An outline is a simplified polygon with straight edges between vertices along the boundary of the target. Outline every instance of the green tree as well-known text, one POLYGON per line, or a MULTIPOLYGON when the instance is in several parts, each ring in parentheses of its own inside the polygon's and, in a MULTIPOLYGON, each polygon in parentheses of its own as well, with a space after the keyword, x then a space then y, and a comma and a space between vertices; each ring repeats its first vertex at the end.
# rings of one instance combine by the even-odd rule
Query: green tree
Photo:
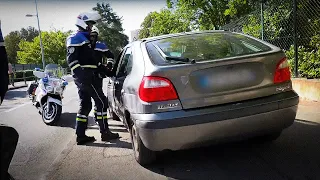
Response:
POLYGON ((225 24, 227 20, 226 16, 224 14, 228 4, 228 0, 191 0, 193 1, 187 0, 170 0, 172 1, 167 1, 167 6, 170 7, 174 8, 175 10, 182 9, 188 9, 192 14, 193 15, 189 17, 195 17, 195 24, 198 24, 199 29, 202 30, 219 29, 219 27, 225 24))
POLYGON ((96 7, 93 8, 93 10, 98 11, 102 18, 101 22, 97 23, 97 26, 100 32, 99 37, 100 41, 102 41, 106 43, 111 51, 117 56, 120 52, 123 47, 128 44, 128 36, 127 36, 123 33, 124 29, 122 27, 122 18, 119 17, 113 10, 108 3, 97 3, 96 7))
POLYGON ((144 20, 141 24, 140 26, 141 28, 139 32, 139 37, 140 39, 150 37, 150 29, 152 25, 154 15, 153 14, 157 13, 155 12, 150 12, 144 19, 144 20))
POLYGON ((33 27, 29 27, 27 28, 23 28, 19 31, 13 31, 11 32, 5 37, 6 47, 8 54, 8 58, 9 62, 13 64, 17 63, 17 51, 19 51, 19 44, 21 40, 24 40, 30 42, 36 37, 39 35, 39 31, 38 31, 33 27))
POLYGON ((7 53, 8 57, 8 61, 13 64, 17 63, 17 52, 19 49, 19 42, 21 41, 21 37, 19 31, 12 31, 6 36, 4 40, 5 40, 7 53))
MULTIPOLYGON (((46 64, 51 63, 59 64, 60 65, 64 67, 66 67, 67 66, 66 61, 66 47, 65 40, 69 34, 69 33, 64 32, 60 31, 52 31, 48 32, 42 32, 41 36, 43 37, 44 56, 46 63, 46 64)), ((20 51, 18 51, 18 62, 22 64, 42 64, 41 49, 39 45, 40 41, 39 37, 37 37, 32 40, 34 41, 29 42, 25 40, 22 40, 19 44, 20 51)))
POLYGON ((23 28, 20 30, 20 34, 21 38, 25 40, 30 42, 31 41, 36 37, 39 36, 39 31, 37 30, 33 27, 29 26, 28 28, 23 28))
POLYGON ((187 32, 191 30, 191 24, 190 19, 185 18, 186 14, 181 13, 178 11, 171 11, 168 9, 163 9, 159 11, 161 12, 152 12, 148 14, 144 20, 141 25, 141 29, 139 34, 139 38, 145 38, 147 37, 160 35, 174 33, 183 32, 187 32))

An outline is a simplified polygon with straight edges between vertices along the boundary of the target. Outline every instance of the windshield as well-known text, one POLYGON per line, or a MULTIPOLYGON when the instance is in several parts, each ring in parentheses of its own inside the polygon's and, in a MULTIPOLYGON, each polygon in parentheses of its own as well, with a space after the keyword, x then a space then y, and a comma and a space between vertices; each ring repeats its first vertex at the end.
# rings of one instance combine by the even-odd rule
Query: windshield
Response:
POLYGON ((48 64, 47 66, 46 64, 45 71, 46 75, 50 76, 51 77, 56 77, 61 78, 65 73, 64 74, 64 69, 58 65, 56 64, 48 64))
POLYGON ((165 60, 161 54, 165 54, 166 56, 173 57, 193 59, 197 62, 220 59, 245 55, 253 54, 261 52, 265 52, 271 50, 270 47, 260 42, 246 36, 239 34, 234 34, 225 32, 213 33, 194 34, 168 38, 154 41, 147 43, 147 49, 152 60, 153 60, 161 64, 165 63, 165 60))

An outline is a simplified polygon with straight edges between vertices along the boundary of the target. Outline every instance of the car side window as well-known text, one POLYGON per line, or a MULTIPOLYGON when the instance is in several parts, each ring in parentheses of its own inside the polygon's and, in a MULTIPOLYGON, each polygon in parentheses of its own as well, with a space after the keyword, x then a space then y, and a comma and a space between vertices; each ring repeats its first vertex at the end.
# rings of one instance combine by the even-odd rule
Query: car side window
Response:
POLYGON ((126 76, 131 72, 132 64, 133 55, 132 54, 132 48, 130 47, 128 47, 125 51, 123 55, 117 70, 117 74, 116 72, 117 77, 121 77, 126 76))
POLYGON ((118 68, 121 62, 121 59, 126 49, 125 47, 124 50, 123 48, 117 57, 115 61, 115 63, 112 69, 112 73, 115 74, 118 72, 118 68))

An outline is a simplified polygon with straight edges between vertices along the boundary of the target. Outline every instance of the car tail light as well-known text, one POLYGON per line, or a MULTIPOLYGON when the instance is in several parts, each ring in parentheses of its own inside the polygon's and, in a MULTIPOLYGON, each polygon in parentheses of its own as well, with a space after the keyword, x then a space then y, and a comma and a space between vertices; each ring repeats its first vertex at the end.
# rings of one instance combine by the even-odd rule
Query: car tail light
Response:
POLYGON ((145 77, 144 77, 140 85, 139 90, 139 95, 140 99, 146 102, 150 102, 165 101, 178 99, 178 97, 175 89, 172 83, 168 79, 161 77, 147 76, 145 77))
POLYGON ((287 60, 287 58, 283 58, 277 65, 276 70, 274 76, 274 83, 279 83, 284 82, 290 80, 291 76, 289 64, 287 60))

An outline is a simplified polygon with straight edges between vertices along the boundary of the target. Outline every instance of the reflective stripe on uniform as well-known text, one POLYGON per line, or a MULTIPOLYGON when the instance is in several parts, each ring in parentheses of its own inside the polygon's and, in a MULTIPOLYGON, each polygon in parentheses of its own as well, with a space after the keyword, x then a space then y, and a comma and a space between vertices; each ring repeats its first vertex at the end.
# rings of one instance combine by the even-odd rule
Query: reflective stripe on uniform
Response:
POLYGON ((77 68, 80 67, 80 64, 78 64, 74 65, 72 68, 71 66, 71 71, 72 71, 77 68))
POLYGON ((95 65, 81 65, 82 68, 97 68, 97 66, 95 65))
POLYGON ((86 118, 88 117, 85 115, 77 114, 77 117, 86 118))
POLYGON ((4 42, 0 42, 0 46, 5 46, 5 43, 4 42))
POLYGON ((78 60, 75 60, 69 64, 69 67, 71 67, 77 63, 79 63, 78 60))
POLYGON ((103 119, 107 119, 108 118, 107 115, 101 116, 97 115, 97 119, 99 120, 103 119))
POLYGON ((86 118, 82 118, 78 117, 77 116, 76 121, 85 122, 87 122, 87 119, 86 118))
POLYGON ((110 50, 108 49, 94 48, 96 49, 93 50, 101 51, 102 52, 106 52, 110 50))
POLYGON ((94 111, 98 114, 96 115, 104 116, 102 115, 107 115, 107 112, 98 112, 94 111))

